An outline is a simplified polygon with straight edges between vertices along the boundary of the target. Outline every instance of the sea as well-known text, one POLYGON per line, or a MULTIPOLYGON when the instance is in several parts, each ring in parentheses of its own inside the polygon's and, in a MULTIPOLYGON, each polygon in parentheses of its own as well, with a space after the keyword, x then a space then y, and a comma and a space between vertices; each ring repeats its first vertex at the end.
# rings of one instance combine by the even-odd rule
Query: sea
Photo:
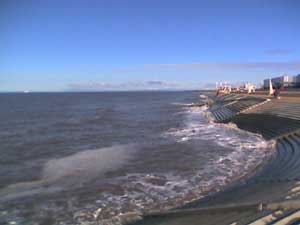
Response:
POLYGON ((176 208, 215 192, 222 190, 234 182, 252 173, 264 160, 270 151, 269 144, 259 136, 240 130, 232 124, 214 123, 206 106, 194 107, 190 104, 199 104, 207 100, 207 93, 199 91, 141 91, 135 92, 54 93, 12 93, 0 94, 0 224, 44 225, 57 224, 61 225, 88 224, 119 225, 139 219, 139 215, 176 208))

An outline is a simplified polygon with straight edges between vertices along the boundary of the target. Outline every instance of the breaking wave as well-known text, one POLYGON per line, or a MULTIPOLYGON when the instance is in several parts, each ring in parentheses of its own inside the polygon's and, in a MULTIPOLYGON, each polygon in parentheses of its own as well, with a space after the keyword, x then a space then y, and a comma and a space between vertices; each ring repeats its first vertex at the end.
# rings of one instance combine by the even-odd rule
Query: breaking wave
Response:
POLYGON ((5 188, 0 190, 0 201, 6 201, 38 194, 47 194, 59 191, 73 189, 82 186, 92 180, 100 177, 107 172, 114 170, 122 166, 126 162, 132 158, 136 146, 132 143, 127 145, 117 145, 99 149, 82 151, 78 153, 65 157, 48 161, 44 166, 42 176, 40 180, 29 182, 23 182, 10 185, 5 188))
POLYGON ((185 110, 186 116, 186 120, 182 128, 172 128, 162 135, 167 138, 173 138, 179 143, 200 140, 213 142, 217 145, 232 150, 225 153, 220 153, 217 158, 208 162, 204 168, 188 173, 161 173, 143 174, 139 173, 133 174, 129 174, 125 177, 119 178, 122 183, 122 195, 113 195, 110 193, 104 194, 99 200, 100 207, 96 209, 101 211, 97 218, 104 224, 123 224, 124 215, 128 219, 132 217, 133 220, 138 219, 144 212, 168 210, 182 205, 205 196, 209 193, 221 191, 225 186, 253 172, 271 153, 272 143, 266 141, 260 136, 240 130, 233 125, 216 124, 206 119, 206 107, 199 108, 190 108, 185 110), (111 212, 106 206, 115 210, 113 218, 107 218, 107 215, 111 212))

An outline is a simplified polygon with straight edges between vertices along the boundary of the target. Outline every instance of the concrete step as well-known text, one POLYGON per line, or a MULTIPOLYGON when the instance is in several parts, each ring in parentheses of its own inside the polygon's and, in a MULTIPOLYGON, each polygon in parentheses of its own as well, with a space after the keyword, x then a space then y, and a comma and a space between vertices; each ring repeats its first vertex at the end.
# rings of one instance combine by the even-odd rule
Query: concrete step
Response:
POLYGON ((248 225, 266 225, 271 223, 277 220, 278 216, 281 216, 283 213, 283 211, 279 210, 272 212, 259 218, 254 221, 249 223, 248 225))
POLYGON ((295 143, 294 137, 291 135, 290 135, 286 137, 286 143, 291 147, 289 148, 293 149, 293 154, 291 157, 291 159, 286 166, 282 168, 282 174, 285 174, 291 178, 292 178, 293 174, 299 170, 300 156, 300 150, 298 145, 296 141, 295 143))
POLYGON ((217 111, 220 116, 218 122, 220 122, 224 120, 226 116, 222 110, 220 109, 217 111))
POLYGON ((273 176, 272 178, 272 173, 277 169, 278 165, 284 159, 285 153, 285 148, 282 142, 283 141, 278 141, 276 147, 276 154, 274 160, 270 162, 269 166, 263 171, 262 172, 260 177, 259 178, 260 182, 262 180, 270 180, 275 178, 273 176))
POLYGON ((293 163, 293 159, 295 155, 295 151, 294 149, 285 138, 284 138, 283 142, 285 146, 285 157, 282 161, 282 162, 278 164, 278 167, 275 172, 273 176, 275 177, 279 177, 280 179, 284 179, 288 180, 292 177, 290 177, 292 170, 293 163))
POLYGON ((270 224, 275 225, 286 225, 296 221, 300 221, 300 211, 297 211, 292 213, 288 215, 287 215, 281 219, 273 223, 270 224))
POLYGON ((292 135, 292 139, 293 141, 292 143, 297 152, 297 155, 294 157, 298 160, 295 161, 294 167, 293 165, 293 170, 290 176, 291 176, 292 179, 300 179, 300 155, 299 157, 300 153, 300 136, 296 135, 298 134, 293 134, 295 135, 292 135))
POLYGON ((215 120, 219 120, 219 116, 216 111, 212 111, 212 114, 215 120))

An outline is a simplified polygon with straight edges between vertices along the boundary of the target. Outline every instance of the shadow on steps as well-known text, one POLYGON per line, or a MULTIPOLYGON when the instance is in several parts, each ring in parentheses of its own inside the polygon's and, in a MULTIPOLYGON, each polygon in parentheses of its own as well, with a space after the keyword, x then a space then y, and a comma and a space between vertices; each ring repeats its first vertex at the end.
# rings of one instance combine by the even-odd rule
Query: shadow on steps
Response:
POLYGON ((283 134, 284 134, 296 131, 300 129, 300 121, 288 118, 281 117, 273 115, 261 114, 240 114, 231 119, 231 122, 235 123, 240 129, 246 130, 254 133, 261 134, 264 138, 268 140, 279 137, 283 134))

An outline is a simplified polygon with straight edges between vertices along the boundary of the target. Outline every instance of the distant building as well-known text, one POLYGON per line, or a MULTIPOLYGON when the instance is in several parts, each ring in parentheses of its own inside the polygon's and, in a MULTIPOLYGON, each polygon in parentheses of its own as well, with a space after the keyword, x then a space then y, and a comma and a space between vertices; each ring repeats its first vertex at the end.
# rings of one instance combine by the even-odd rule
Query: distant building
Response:
POLYGON ((217 93, 227 93, 225 94, 232 93, 247 93, 249 94, 254 93, 256 88, 253 84, 249 83, 245 83, 244 85, 240 86, 233 86, 233 87, 226 82, 222 83, 216 83, 216 87, 217 93))
POLYGON ((300 75, 299 73, 296 77, 296 86, 299 87, 300 87, 300 75))
POLYGON ((216 83, 216 87, 217 93, 221 93, 226 94, 231 93, 232 90, 231 85, 227 84, 227 82, 223 82, 225 83, 216 83))
MULTIPOLYGON (((264 86, 263 84, 264 89, 269 89, 269 85, 270 79, 265 79, 264 82, 264 86)), ((272 79, 271 78, 271 80, 272 80, 272 79)))
POLYGON ((244 89, 248 94, 253 93, 254 93, 256 88, 253 84, 249 83, 247 83, 244 85, 244 89))
MULTIPOLYGON (((284 87, 287 88, 292 87, 296 87, 298 84, 300 80, 300 76, 293 76, 283 75, 283 76, 272 78, 271 79, 272 84, 274 88, 284 87)), ((264 82, 264 88, 267 89, 269 88, 269 79, 265 79, 264 82)))

